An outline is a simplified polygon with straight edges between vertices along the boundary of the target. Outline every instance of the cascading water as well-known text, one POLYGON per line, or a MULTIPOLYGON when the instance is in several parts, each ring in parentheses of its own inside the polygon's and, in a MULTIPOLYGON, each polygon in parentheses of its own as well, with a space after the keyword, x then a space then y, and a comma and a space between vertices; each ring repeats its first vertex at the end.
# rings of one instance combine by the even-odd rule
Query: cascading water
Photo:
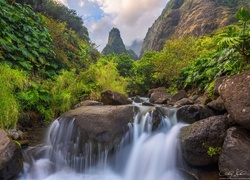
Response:
POLYGON ((178 136, 180 128, 185 125, 177 122, 175 115, 175 109, 168 109, 168 111, 162 111, 160 107, 152 107, 140 106, 134 117, 134 123, 128 124, 129 130, 120 143, 115 149, 115 153, 111 153, 100 146, 98 156, 92 154, 93 149, 91 143, 83 145, 82 147, 80 133, 78 128, 74 126, 74 118, 70 121, 62 121, 55 120, 52 124, 49 130, 46 145, 38 147, 34 147, 24 151, 25 165, 24 171, 19 180, 57 180, 61 179, 78 180, 137 180, 180 180, 185 179, 180 172, 177 167, 181 168, 182 164, 178 159, 178 136), (153 124, 153 111, 158 110, 162 115, 160 124, 155 128, 153 124))

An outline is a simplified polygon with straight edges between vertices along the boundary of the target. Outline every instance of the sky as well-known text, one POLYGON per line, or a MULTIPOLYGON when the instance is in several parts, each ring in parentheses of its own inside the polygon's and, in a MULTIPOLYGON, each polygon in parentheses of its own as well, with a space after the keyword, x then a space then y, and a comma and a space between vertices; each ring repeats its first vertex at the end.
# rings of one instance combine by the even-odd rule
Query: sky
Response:
POLYGON ((77 14, 83 18, 84 24, 87 27, 91 41, 97 45, 99 52, 104 48, 108 41, 108 35, 111 29, 114 27, 119 29, 124 43, 126 46, 130 46, 135 40, 142 41, 145 37, 148 30, 152 25, 154 21, 158 18, 169 0, 55 0, 61 3, 72 9, 76 10, 77 14))

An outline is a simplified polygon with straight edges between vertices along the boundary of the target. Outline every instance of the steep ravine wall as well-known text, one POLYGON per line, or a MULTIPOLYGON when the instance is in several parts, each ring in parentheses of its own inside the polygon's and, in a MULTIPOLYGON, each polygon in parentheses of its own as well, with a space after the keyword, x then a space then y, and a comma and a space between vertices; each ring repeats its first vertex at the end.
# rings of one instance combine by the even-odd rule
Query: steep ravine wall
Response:
POLYGON ((234 16, 238 9, 243 6, 245 7, 249 6, 250 2, 246 0, 220 0, 222 1, 214 0, 170 0, 160 16, 149 29, 144 40, 142 45, 141 56, 144 52, 153 50, 158 51, 162 50, 167 39, 173 37, 177 38, 185 36, 200 36, 208 34, 219 28, 230 24, 235 22, 236 20, 234 16))

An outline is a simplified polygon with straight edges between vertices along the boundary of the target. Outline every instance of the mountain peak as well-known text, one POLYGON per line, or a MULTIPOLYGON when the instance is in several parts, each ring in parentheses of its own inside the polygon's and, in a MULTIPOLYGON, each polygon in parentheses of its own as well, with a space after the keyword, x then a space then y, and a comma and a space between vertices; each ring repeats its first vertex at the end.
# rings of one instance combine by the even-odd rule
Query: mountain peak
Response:
POLYGON ((131 58, 135 60, 139 58, 138 57, 133 50, 129 49, 130 50, 126 50, 126 48, 121 37, 119 29, 115 28, 113 28, 109 33, 108 43, 104 48, 101 53, 105 55, 112 54, 112 53, 117 54, 127 53, 130 54, 131 58))
POLYGON ((121 37, 119 29, 115 28, 113 28, 109 33, 108 43, 104 48, 101 53, 105 55, 113 53, 118 54, 126 53, 127 52, 125 46, 121 37))

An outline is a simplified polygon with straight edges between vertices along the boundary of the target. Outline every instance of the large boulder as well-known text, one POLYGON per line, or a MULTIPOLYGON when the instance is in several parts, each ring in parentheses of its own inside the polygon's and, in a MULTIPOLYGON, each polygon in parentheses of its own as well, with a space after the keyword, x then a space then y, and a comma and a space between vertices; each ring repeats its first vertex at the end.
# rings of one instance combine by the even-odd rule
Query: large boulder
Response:
POLYGON ((167 102, 171 99, 172 95, 168 93, 164 92, 156 92, 152 93, 150 97, 150 101, 151 103, 162 104, 169 103, 167 102))
POLYGON ((221 76, 223 77, 219 77, 215 79, 214 84, 213 95, 212 96, 213 100, 218 98, 219 96, 219 88, 220 86, 226 78, 226 76, 221 76))
POLYGON ((233 127, 227 130, 227 134, 223 145, 221 154, 219 160, 219 165, 220 175, 226 175, 230 180, 230 178, 237 179, 250 179, 250 155, 249 157, 250 151, 250 131, 245 129, 241 127, 233 127))
POLYGON ((148 96, 150 99, 151 94, 158 92, 166 92, 166 88, 164 87, 157 87, 159 88, 151 89, 149 90, 147 94, 147 98, 148 96))
POLYGON ((212 109, 215 114, 218 115, 225 114, 227 112, 225 108, 224 102, 221 97, 216 98, 218 99, 212 101, 207 104, 208 107, 212 109))
POLYGON ((180 90, 179 92, 172 96, 171 100, 172 102, 176 102, 184 98, 188 98, 188 96, 185 90, 180 90))
POLYGON ((172 95, 168 93, 166 93, 166 88, 164 87, 161 87, 157 88, 149 90, 147 95, 150 99, 148 100, 152 103, 161 104, 169 103, 168 102, 172 97, 172 95))
POLYGON ((125 96, 117 92, 109 90, 104 90, 106 91, 101 92, 101 101, 102 101, 104 105, 123 105, 130 104, 133 102, 131 101, 125 96))
POLYGON ((223 82, 219 89, 219 92, 225 104, 225 106, 232 119, 242 126, 248 129, 250 129, 250 71, 249 71, 242 74, 238 74, 223 82))
POLYGON ((209 117, 214 115, 212 110, 207 107, 208 106, 200 105, 186 105, 184 106, 183 106, 178 109, 176 114, 177 116, 178 121, 188 123, 190 124, 195 122, 209 117))
POLYGON ((21 149, 17 144, 10 139, 5 131, 1 130, 0 131, 0 179, 5 180, 9 179, 16 175, 20 173, 23 167, 23 160, 22 156, 21 149))
POLYGON ((92 143, 94 153, 98 153, 98 145, 110 149, 114 147, 121 139, 128 130, 128 123, 133 120, 134 112, 134 107, 129 105, 122 105, 120 106, 83 106, 67 112, 63 114, 60 118, 61 121, 69 121, 74 119, 74 124, 78 129, 80 133, 78 138, 80 138, 80 146, 84 146, 84 144, 92 143))
POLYGON ((182 155, 184 159, 189 165, 194 166, 206 166, 217 162, 219 157, 218 153, 212 154, 209 155, 209 150, 214 149, 219 149, 222 147, 227 130, 229 126, 228 124, 228 120, 226 116, 220 115, 222 116, 214 116, 194 123, 181 129, 180 138, 181 147, 182 155))
POLYGON ((74 108, 76 108, 82 106, 95 106, 102 105, 102 103, 97 101, 90 100, 86 100, 84 101, 83 101, 75 105, 74 108))

